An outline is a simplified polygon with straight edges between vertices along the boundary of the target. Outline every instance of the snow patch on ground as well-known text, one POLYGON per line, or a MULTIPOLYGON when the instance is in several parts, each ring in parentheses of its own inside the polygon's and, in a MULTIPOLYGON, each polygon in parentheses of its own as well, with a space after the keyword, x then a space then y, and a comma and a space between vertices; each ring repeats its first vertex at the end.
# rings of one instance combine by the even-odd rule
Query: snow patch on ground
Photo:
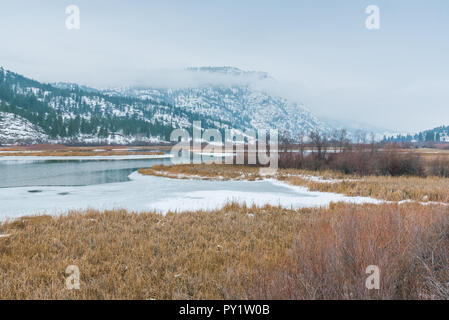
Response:
POLYGON ((326 179, 320 176, 305 175, 299 174, 301 175, 296 175, 288 174, 285 176, 290 177, 297 177, 306 180, 319 183, 328 183, 333 184, 338 183, 349 182, 358 181, 355 179, 326 179))
POLYGON ((416 201, 409 199, 407 200, 403 200, 396 203, 400 204, 415 203, 426 206, 431 205, 449 206, 449 204, 447 203, 442 202, 428 201, 427 202, 423 201, 416 201))

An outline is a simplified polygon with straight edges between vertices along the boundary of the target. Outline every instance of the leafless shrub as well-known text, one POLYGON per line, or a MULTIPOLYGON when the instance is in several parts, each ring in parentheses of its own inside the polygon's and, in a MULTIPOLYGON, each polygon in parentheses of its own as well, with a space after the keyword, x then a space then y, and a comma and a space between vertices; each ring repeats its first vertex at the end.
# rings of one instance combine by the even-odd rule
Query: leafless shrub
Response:
POLYGON ((429 160, 427 164, 428 172, 430 175, 446 177, 449 177, 449 160, 447 157, 439 156, 437 157, 429 160))
POLYGON ((243 297, 251 299, 448 299, 448 280, 449 217, 447 208, 425 208, 417 206, 402 207, 393 205, 373 206, 342 206, 338 205, 329 211, 319 213, 310 223, 310 227, 303 228, 298 234, 290 251, 289 259, 280 260, 275 268, 263 268, 257 271, 243 297), (366 269, 368 265, 377 265, 381 271, 381 290, 369 290, 365 287, 366 269))
MULTIPOLYGON (((336 170, 346 174, 356 174, 361 176, 370 175, 386 175, 393 176, 410 175, 423 176, 425 173, 424 163, 420 156, 412 152, 405 152, 397 145, 390 145, 380 150, 372 138, 371 143, 366 145, 366 134, 360 132, 358 138, 359 144, 349 144, 344 131, 339 133, 335 131, 330 140, 316 132, 311 133, 309 146, 310 150, 308 153, 300 152, 289 152, 287 147, 281 148, 282 151, 279 156, 279 168, 288 168, 314 170, 336 170), (332 146, 331 150, 328 146, 332 146)), ((290 141, 288 146, 292 145, 290 141)))

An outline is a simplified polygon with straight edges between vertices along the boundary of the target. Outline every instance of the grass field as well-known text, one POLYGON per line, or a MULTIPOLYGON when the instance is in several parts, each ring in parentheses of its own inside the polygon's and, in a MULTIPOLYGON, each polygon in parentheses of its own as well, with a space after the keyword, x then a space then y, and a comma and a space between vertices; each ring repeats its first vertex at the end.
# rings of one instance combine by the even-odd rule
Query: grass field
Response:
POLYGON ((155 152, 154 150, 160 148, 152 147, 120 147, 114 146, 92 147, 70 147, 59 145, 37 145, 39 146, 17 147, 0 148, 0 157, 19 156, 56 156, 60 157, 69 156, 113 156, 136 155, 161 155, 165 153, 161 152, 155 152))
POLYGON ((434 299, 449 298, 447 280, 449 276, 449 209, 441 206, 421 206, 416 204, 396 205, 391 204, 359 206, 336 204, 327 209, 306 209, 295 211, 272 207, 252 208, 230 204, 221 210, 162 215, 152 213, 136 214, 123 211, 95 212, 74 212, 66 216, 25 218, 2 224, 0 228, 0 299, 434 299), (364 286, 368 275, 364 272, 369 265, 377 265, 381 271, 381 290, 369 290, 364 286), (67 290, 65 286, 65 271, 68 265, 77 265, 80 271, 80 290, 67 290))

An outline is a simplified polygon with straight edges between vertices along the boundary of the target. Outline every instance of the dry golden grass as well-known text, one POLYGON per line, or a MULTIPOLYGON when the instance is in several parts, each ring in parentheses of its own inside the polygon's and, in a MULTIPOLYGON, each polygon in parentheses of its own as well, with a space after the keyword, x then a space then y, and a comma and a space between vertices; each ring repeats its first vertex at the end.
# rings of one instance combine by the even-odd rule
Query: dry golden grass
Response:
POLYGON ((92 151, 79 152, 73 151, 55 151, 53 152, 26 153, 22 152, 4 154, 0 154, 0 156, 8 157, 9 156, 48 156, 63 157, 76 156, 81 157, 86 156, 84 157, 93 156, 114 156, 137 155, 162 155, 165 153, 159 152, 142 152, 120 151, 100 151, 96 152, 92 151))
MULTIPOLYGON (((182 164, 178 165, 157 165, 150 168, 144 168, 139 170, 140 174, 183 179, 188 179, 215 180, 219 178, 221 180, 257 180, 265 178, 260 172, 260 168, 256 166, 240 165, 210 164, 182 164)), ((356 179, 356 176, 345 175, 341 173, 332 171, 327 171, 313 172, 305 170, 287 169, 279 169, 276 176, 285 178, 289 176, 299 175, 304 176, 318 176, 324 179, 356 179)))
POLYGON ((208 164, 194 165, 187 164, 183 165, 172 165, 174 166, 157 165, 150 168, 140 169, 139 173, 146 175, 150 175, 183 179, 188 179, 195 178, 205 180, 212 180, 218 178, 224 180, 249 180, 251 181, 263 178, 259 174, 259 168, 255 167, 240 165, 230 165, 208 164))
POLYGON ((139 146, 121 145, 87 146, 68 146, 57 144, 34 144, 36 145, 20 146, 16 146, 0 147, 0 151, 40 151, 61 150, 84 151, 89 151, 97 149, 103 149, 108 151, 115 150, 142 149, 140 150, 169 150, 172 148, 169 146, 160 145, 154 146, 139 146))
POLYGON ((227 294, 227 276, 229 272, 256 266, 266 262, 271 263, 290 246, 300 225, 301 214, 273 210, 273 214, 267 215, 268 209, 242 208, 232 205, 221 211, 160 215, 151 213, 141 214, 129 214, 124 211, 74 213, 56 218, 44 217, 23 219, 1 226, 1 232, 12 236, 0 240, 0 299, 64 299, 68 298, 85 299, 151 299, 225 298, 227 294), (75 292, 66 290, 64 284, 64 271, 68 265, 78 265, 81 272, 81 291, 75 292), (266 234, 259 234, 262 228, 266 234), (255 214, 252 219, 248 213, 255 214))
POLYGON ((445 156, 449 157, 449 149, 437 149, 425 148, 422 148, 418 149, 408 149, 406 150, 411 151, 418 154, 427 156, 438 155, 445 156))
POLYGON ((410 200, 427 202, 429 201, 449 203, 449 178, 431 177, 406 177, 369 176, 355 179, 348 179, 340 182, 330 183, 315 182, 298 177, 280 177, 280 179, 294 185, 307 186, 311 191, 331 192, 344 194, 348 196, 364 196, 371 197, 383 200, 394 201, 410 200))
MULTIPOLYGON (((308 187, 311 191, 331 192, 344 194, 348 196, 364 196, 391 201, 411 200, 416 201, 431 201, 449 203, 449 178, 435 177, 409 177, 369 176, 361 177, 330 171, 317 172, 313 171, 290 169, 279 169, 275 177, 280 180, 295 185, 308 187), (320 177, 323 181, 315 181, 310 177, 320 177)), ((201 164, 196 165, 189 164, 185 165, 164 166, 162 165, 138 171, 143 174, 162 176, 174 178, 218 179, 227 180, 231 179, 240 180, 255 180, 264 178, 259 173, 259 168, 248 166, 209 164, 211 165, 201 164)))
POLYGON ((68 147, 57 145, 46 145, 42 146, 38 146, 31 148, 24 147, 0 148, 0 151, 7 151, 8 153, 0 153, 0 157, 17 156, 56 156, 60 157, 71 156, 113 156, 136 155, 161 155, 165 153, 161 152, 154 152, 154 147, 138 148, 138 151, 133 148, 111 146, 99 147, 68 147))
POLYGON ((205 212, 193 212, 163 216, 153 213, 134 214, 123 211, 98 211, 75 212, 66 216, 25 218, 0 225, 0 233, 12 236, 0 239, 0 299, 260 299, 375 299, 404 298, 435 299, 448 298, 447 286, 449 258, 449 208, 413 205, 332 205, 330 209, 307 209, 296 211, 270 207, 252 208, 231 204, 220 210, 205 212), (381 269, 381 290, 373 292, 365 289, 365 270, 368 265, 378 265, 381 269), (81 275, 81 289, 73 292, 65 289, 65 270, 68 265, 78 265, 81 275))

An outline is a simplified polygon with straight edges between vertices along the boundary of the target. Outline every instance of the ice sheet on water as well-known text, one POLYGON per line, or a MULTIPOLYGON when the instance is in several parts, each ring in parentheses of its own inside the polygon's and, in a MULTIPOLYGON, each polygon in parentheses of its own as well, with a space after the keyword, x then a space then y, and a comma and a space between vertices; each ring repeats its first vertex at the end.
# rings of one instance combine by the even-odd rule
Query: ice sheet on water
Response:
POLYGON ((164 214, 170 211, 178 212, 202 209, 213 209, 218 208, 231 201, 262 206, 267 204, 289 208, 327 206, 330 202, 373 203, 381 202, 372 198, 356 197, 349 197, 337 194, 317 192, 310 192, 306 188, 291 186, 275 180, 253 181, 213 181, 181 180, 149 176, 143 176, 135 172, 130 177, 132 181, 117 183, 77 187, 32 187, 8 188, 0 189, 0 219, 20 217, 24 215, 47 214, 62 214, 71 210, 92 208, 101 210, 122 208, 138 212, 149 211, 153 210, 164 214))

